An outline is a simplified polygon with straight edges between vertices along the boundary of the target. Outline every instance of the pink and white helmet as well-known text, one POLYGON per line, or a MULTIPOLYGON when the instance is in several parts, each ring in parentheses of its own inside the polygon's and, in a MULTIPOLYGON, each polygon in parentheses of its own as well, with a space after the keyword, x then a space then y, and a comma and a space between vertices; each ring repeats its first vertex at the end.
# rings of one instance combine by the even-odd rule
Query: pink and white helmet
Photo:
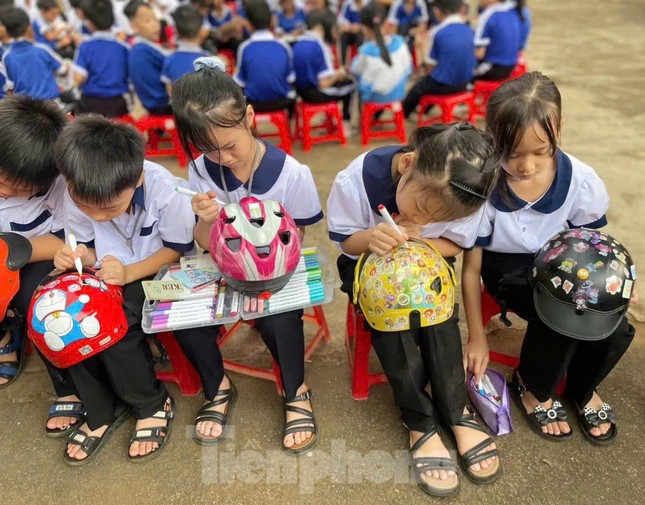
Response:
POLYGON ((238 203, 230 203, 222 209, 212 225, 210 233, 210 254, 225 280, 235 289, 251 293, 270 292, 278 291, 287 283, 300 261, 301 249, 299 232, 294 221, 280 203, 271 200, 261 201, 254 197, 246 197, 238 203))

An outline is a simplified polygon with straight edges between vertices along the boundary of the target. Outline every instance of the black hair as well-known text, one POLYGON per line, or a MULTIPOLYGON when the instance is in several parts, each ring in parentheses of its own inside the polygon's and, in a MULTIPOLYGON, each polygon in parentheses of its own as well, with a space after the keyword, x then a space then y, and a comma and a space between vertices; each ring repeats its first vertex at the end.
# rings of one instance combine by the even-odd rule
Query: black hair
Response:
POLYGON ((13 7, 14 5, 14 0, 0 0, 0 11, 6 8, 13 7))
POLYGON ((69 122, 59 137, 55 150, 56 163, 61 173, 66 179, 71 194, 82 202, 97 205, 104 205, 109 203, 126 189, 135 188, 143 170, 145 150, 143 137, 133 126, 112 121, 96 114, 87 114, 69 122))
POLYGON ((328 9, 323 11, 311 11, 307 16, 307 27, 311 30, 317 26, 321 26, 324 32, 324 41, 330 44, 335 44, 334 35, 334 30, 336 23, 336 17, 328 9))
POLYGON ((213 0, 191 0, 190 3, 200 9, 204 8, 205 9, 211 9, 214 7, 213 2, 213 0))
POLYGON ((69 0, 70 5, 73 9, 80 8, 80 6, 81 0, 69 0))
POLYGON ((138 11, 140 7, 145 6, 152 9, 150 5, 147 1, 141 0, 130 0, 123 10, 124 15, 126 16, 128 20, 132 20, 136 16, 138 11))
POLYGON ((48 11, 54 8, 59 8, 58 4, 57 4, 56 0, 38 0, 36 6, 37 4, 37 8, 41 10, 48 11))
POLYGON ((264 0, 246 0, 244 3, 247 19, 255 31, 256 30, 263 30, 270 29, 272 17, 270 9, 266 1, 264 0))
POLYGON ((54 145, 67 120, 66 115, 55 102, 38 100, 25 96, 11 96, 0 100, 0 173, 8 183, 32 188, 37 192, 47 190, 53 183, 58 174, 54 158, 54 145))
POLYGON ((219 127, 224 128, 236 127, 242 124, 246 116, 247 104, 241 87, 227 74, 223 71, 218 69, 205 68, 198 71, 185 74, 174 83, 171 101, 172 108, 175 116, 178 133, 186 153, 192 158, 191 146, 204 153, 213 151, 220 148, 212 138, 211 129, 219 127))
POLYGON ((203 24, 203 17, 198 8, 193 5, 184 5, 177 8, 172 14, 173 19, 176 27, 178 36, 187 39, 193 39, 197 37, 203 24))
POLYGON ((463 0, 435 0, 433 5, 443 13, 443 14, 448 15, 458 13, 460 12, 464 4, 463 0))
MULTIPOLYGON (((491 136, 468 123, 455 123, 451 124, 437 124, 419 128, 413 132, 409 139, 407 150, 415 152, 415 160, 409 181, 417 181, 420 191, 426 191, 430 198, 442 198, 444 212, 433 216, 433 221, 451 221, 471 215, 483 205, 495 186, 500 166, 500 159, 494 148, 491 136)), ((394 183, 398 184, 399 177, 394 183)))
POLYGON ((524 10, 523 12, 525 5, 525 0, 516 0, 515 10, 516 10, 521 21, 523 22, 525 21, 524 10))
POLYGON ((23 9, 15 7, 9 7, 2 11, 2 18, 1 16, 2 24, 4 25, 9 36, 13 38, 18 38, 24 36, 30 25, 30 20, 28 14, 23 9))
POLYGON ((373 1, 361 9, 360 16, 361 24, 372 30, 375 34, 376 42, 380 50, 380 54, 382 59, 388 66, 392 65, 391 57, 384 41, 383 35, 381 31, 381 27, 384 21, 386 21, 386 13, 384 7, 376 1, 373 1))
POLYGON ((109 30, 114 23, 114 16, 112 4, 110 0, 81 0, 80 7, 87 20, 93 25, 94 29, 100 31, 109 30))

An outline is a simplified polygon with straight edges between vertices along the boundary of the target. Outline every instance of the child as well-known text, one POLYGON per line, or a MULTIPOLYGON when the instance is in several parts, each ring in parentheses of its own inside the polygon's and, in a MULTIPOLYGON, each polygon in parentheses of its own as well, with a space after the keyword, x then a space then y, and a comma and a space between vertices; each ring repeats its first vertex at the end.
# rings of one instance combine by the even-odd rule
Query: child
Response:
POLYGON ((217 46, 219 50, 226 49, 236 52, 243 36, 243 30, 241 18, 232 12, 223 0, 213 0, 212 7, 207 16, 208 23, 212 28, 215 34, 217 41, 217 46))
POLYGON ((138 132, 129 125, 112 122, 98 115, 88 115, 70 122, 61 135, 56 146, 56 162, 67 183, 65 198, 65 232, 74 233, 79 244, 75 253, 69 245, 60 246, 54 259, 56 269, 74 269, 74 258, 81 258, 84 267, 98 268, 98 277, 107 284, 123 286, 124 309, 129 325, 126 335, 119 341, 99 354, 72 366, 68 370, 86 408, 86 421, 71 434, 64 455, 65 462, 74 466, 87 463, 97 452, 114 429, 128 416, 130 407, 137 421, 129 443, 128 458, 135 463, 158 456, 168 439, 174 414, 174 403, 163 385, 156 379, 151 352, 141 328, 142 308, 145 299, 141 281, 152 278, 163 265, 179 261, 181 254, 193 248, 191 220, 195 220, 188 201, 173 190, 180 181, 162 167, 144 160, 144 141, 138 132))
MULTIPOLYGON (((522 407, 538 434, 555 441, 571 438, 572 434, 564 408, 554 397, 556 387, 565 370, 567 374, 566 393, 580 410, 580 416, 587 416, 587 408, 599 413, 604 404, 595 389, 616 364, 633 338, 634 328, 624 319, 612 336, 598 342, 584 342, 565 337, 546 326, 536 314, 528 274, 536 252, 555 234, 573 227, 599 228, 605 225, 609 199, 603 182, 589 166, 558 149, 561 127, 561 96, 554 82, 538 72, 531 72, 500 87, 489 99, 486 120, 487 128, 492 134, 502 159, 503 174, 487 206, 478 234, 477 247, 465 254, 463 274, 463 291, 469 330, 469 341, 465 349, 464 359, 478 378, 483 374, 488 360, 488 348, 481 318, 480 273, 486 288, 501 303, 504 310, 511 310, 527 321, 528 325, 521 352, 519 368, 514 372, 515 391, 521 398, 522 407)), ((596 425, 587 433, 601 442, 613 441, 616 431, 614 422, 599 423, 596 417, 596 425)))
POLYGON ((166 115, 172 113, 169 102, 169 98, 164 84, 161 80, 161 76, 164 60, 168 54, 157 42, 160 36, 161 25, 150 5, 142 0, 131 0, 124 9, 124 13, 129 20, 132 29, 136 35, 135 42, 129 54, 128 69, 129 77, 142 104, 151 115, 166 115))
POLYGON ((517 64, 518 54, 521 48, 522 26, 521 20, 523 5, 523 0, 516 2, 507 2, 503 0, 480 0, 479 5, 485 9, 480 13, 475 36, 476 56, 479 63, 475 71, 475 78, 485 80, 503 80, 509 76, 517 64))
POLYGON ((173 84, 178 78, 187 73, 192 71, 193 67, 193 63, 197 58, 208 55, 200 46, 202 39, 201 29, 203 23, 203 19, 198 9, 192 5, 185 5, 177 8, 172 14, 177 32, 178 41, 176 51, 165 58, 161 74, 161 79, 165 84, 169 95, 173 84))
POLYGON ((382 24, 384 20, 385 11, 378 3, 372 2, 361 10, 361 21, 366 42, 360 47, 358 56, 352 61, 351 72, 359 81, 358 86, 361 102, 389 103, 403 99, 408 79, 412 71, 411 56, 403 38, 397 35, 389 36, 384 39, 382 32, 382 24))
POLYGON ((247 102, 254 107, 255 112, 266 112, 284 109, 292 110, 295 97, 295 92, 292 87, 295 77, 293 66, 293 58, 291 48, 284 42, 276 39, 270 31, 271 25, 271 13, 267 4, 264 0, 249 0, 246 4, 247 17, 253 31, 250 39, 241 44, 238 50, 235 77, 236 82, 243 87, 247 102))
MULTIPOLYGON (((189 186, 200 194, 192 198, 193 209, 198 218, 194 233, 197 244, 208 249, 210 226, 220 209, 213 198, 235 203, 245 196, 256 195, 260 198, 280 202, 290 214, 303 235, 304 228, 321 220, 323 215, 317 191, 310 170, 273 145, 255 139, 252 133, 254 109, 246 103, 241 89, 224 71, 223 65, 213 58, 196 60, 200 70, 184 76, 176 83, 172 99, 179 134, 189 156, 191 146, 204 153, 190 166, 189 186)), ((304 340, 301 309, 255 320, 255 326, 281 370, 286 414, 283 448, 287 453, 298 454, 310 450, 316 440, 316 424, 309 401, 311 392, 304 382, 304 340)), ((229 421, 235 388, 224 372, 222 359, 215 336, 219 333, 219 326, 175 331, 176 336, 187 356, 200 375, 206 400, 196 418, 195 440, 201 444, 217 443, 229 421)))
MULTIPOLYGON (((352 296, 356 258, 368 250, 381 255, 412 237, 432 243, 443 256, 450 257, 473 245, 486 198, 494 187, 499 159, 495 154, 490 137, 466 122, 450 125, 440 124, 418 129, 411 136, 408 145, 378 148, 360 156, 336 176, 327 204, 329 235, 342 252, 338 262, 343 291, 352 296), (391 213, 399 213, 398 230, 386 223, 377 208, 382 204, 391 213)), ((429 494, 444 496, 456 492, 459 485, 456 469, 438 435, 436 424, 440 421, 448 425, 456 438, 460 464, 465 474, 476 483, 492 482, 500 476, 501 468, 494 444, 474 420, 474 415, 465 408, 466 397, 457 306, 450 320, 433 326, 397 332, 372 331, 372 343, 392 387, 396 404, 409 431, 410 451, 417 480, 421 488, 429 494), (432 389, 432 398, 425 389, 429 381, 432 389)))
POLYGON ((56 83, 55 74, 62 75, 66 73, 68 68, 59 55, 45 45, 33 42, 33 32, 27 13, 22 9, 10 7, 2 15, 3 22, 9 36, 15 39, 4 54, 2 58, 7 74, 7 80, 11 82, 15 94, 26 95, 36 99, 49 99, 54 100, 60 98, 60 91, 56 83))
POLYGON ((75 86, 82 86, 81 99, 76 103, 75 115, 93 112, 99 113, 107 117, 119 117, 128 113, 128 108, 125 96, 129 91, 128 76, 128 58, 129 46, 116 38, 110 31, 114 21, 112 6, 109 0, 81 0, 80 6, 89 28, 92 33, 90 37, 82 42, 78 49, 73 68, 75 86))
POLYGON ((415 49, 415 43, 419 36, 419 42, 427 35, 429 17, 425 0, 396 0, 390 6, 388 18, 388 22, 399 35, 403 36, 406 40, 411 54, 415 49))
POLYGON ((38 0, 37 5, 39 12, 39 16, 32 23, 36 41, 47 45, 65 58, 73 58, 76 41, 81 39, 73 33, 71 28, 65 21, 61 15, 60 9, 55 0, 38 0))
POLYGON ((280 0, 280 8, 276 15, 276 26, 275 30, 278 35, 285 35, 297 36, 303 33, 307 27, 307 17, 303 9, 297 7, 294 0, 280 0))
POLYGON ((342 65, 345 66, 347 61, 347 49, 352 45, 358 48, 362 43, 362 33, 360 12, 363 7, 363 0, 346 0, 343 4, 337 18, 337 23, 340 34, 341 60, 342 65))
POLYGON ((403 103, 404 113, 407 118, 415 110, 422 96, 427 94, 440 95, 457 93, 465 90, 472 78, 475 67, 474 46, 474 32, 465 22, 460 12, 463 6, 462 0, 437 0, 432 10, 440 23, 432 28, 429 35, 430 43, 430 49, 426 62, 429 66, 428 75, 416 83, 408 93, 403 103))
POLYGON ((321 12, 312 12, 307 17, 307 25, 309 30, 299 37, 293 47, 293 60, 296 77, 295 81, 297 92, 304 102, 313 103, 324 103, 342 100, 343 104, 343 120, 349 122, 351 113, 351 96, 354 89, 354 81, 348 77, 342 67, 337 71, 333 68, 331 52, 324 39, 326 33, 330 32, 333 28, 329 23, 329 18, 321 12))

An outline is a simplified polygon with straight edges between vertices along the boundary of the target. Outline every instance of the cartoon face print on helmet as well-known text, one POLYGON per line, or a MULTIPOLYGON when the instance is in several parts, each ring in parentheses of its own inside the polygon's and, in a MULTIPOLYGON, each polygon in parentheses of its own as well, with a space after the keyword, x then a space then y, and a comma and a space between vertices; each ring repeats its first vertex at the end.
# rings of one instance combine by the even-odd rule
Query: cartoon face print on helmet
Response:
POLYGON ((63 273, 55 272, 46 277, 33 295, 28 315, 28 336, 45 356, 55 365, 62 368, 71 366, 93 355, 114 344, 125 335, 128 325, 122 306, 123 300, 121 288, 117 286, 109 286, 95 276, 94 271, 87 269, 81 274, 67 272, 63 273))
POLYGON ((448 320, 454 311, 454 290, 456 283, 453 269, 434 248, 422 241, 410 240, 405 244, 392 249, 382 256, 371 253, 365 253, 360 257, 356 267, 354 289, 354 303, 358 303, 368 324, 374 329, 382 331, 400 331, 435 325, 448 320))
POLYGON ((608 235, 595 230, 580 228, 562 232, 551 239, 537 254, 531 276, 535 306, 538 314, 546 325, 564 335, 583 340, 599 340, 607 337, 616 329, 628 307, 637 272, 629 253, 620 242, 608 235))
POLYGON ((32 247, 30 241, 21 235, 14 233, 0 233, 0 321, 3 320, 10 302, 18 291, 20 285, 19 270, 30 260, 32 253, 32 247))
POLYGON ((223 208, 213 223, 210 234, 210 254, 225 279, 233 288, 248 292, 277 291, 285 285, 300 262, 301 248, 299 232, 292 218, 278 202, 269 200, 261 201, 254 197, 247 197, 236 203, 230 203, 223 208))

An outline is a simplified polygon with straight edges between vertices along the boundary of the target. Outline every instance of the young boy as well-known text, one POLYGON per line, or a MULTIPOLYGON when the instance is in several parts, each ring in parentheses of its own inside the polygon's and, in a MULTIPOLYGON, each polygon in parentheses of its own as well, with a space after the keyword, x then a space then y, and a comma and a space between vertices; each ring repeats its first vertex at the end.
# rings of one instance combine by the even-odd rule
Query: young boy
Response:
POLYGON ((71 435, 64 456, 66 462, 74 466, 87 462, 103 444, 104 440, 127 416, 130 408, 137 420, 128 451, 129 461, 139 461, 156 456, 164 446, 170 431, 170 422, 174 415, 174 405, 164 386, 156 379, 150 349, 141 328, 142 308, 145 299, 141 281, 153 277, 163 265, 179 261, 181 254, 193 248, 194 217, 190 200, 174 190, 182 182, 159 165, 144 161, 144 140, 132 126, 109 121, 96 114, 72 120, 62 133, 56 146, 56 162, 67 183, 64 206, 65 214, 65 232, 74 233, 79 244, 75 253, 68 244, 60 247, 53 261, 58 269, 74 269, 74 258, 81 258, 83 266, 99 268, 97 276, 107 284, 123 286, 124 309, 129 325, 126 335, 119 341, 99 354, 68 368, 86 409, 86 422, 71 435))
POLYGON ((11 7, 2 13, 2 20, 8 34, 14 41, 3 55, 2 60, 6 70, 7 78, 15 94, 26 95, 36 99, 50 99, 54 100, 60 98, 60 91, 56 82, 55 74, 63 75, 67 72, 67 66, 59 56, 46 45, 33 42, 33 31, 27 13, 22 9, 11 7))
POLYGON ((429 39, 430 48, 426 63, 429 68, 428 75, 416 83, 408 93, 403 102, 404 113, 407 118, 416 108, 422 95, 430 94, 435 95, 441 95, 457 93, 465 90, 468 84, 472 79, 476 63, 475 59, 474 32, 466 23, 460 12, 463 6, 462 0, 437 0, 433 7, 433 12, 439 23, 430 30, 429 39))
POLYGON ((270 31, 271 25, 271 12, 265 0, 248 0, 245 4, 247 17, 252 29, 251 38, 240 45, 237 56, 237 66, 234 78, 243 88, 248 103, 252 105, 256 112, 266 112, 284 109, 292 110, 295 97, 295 91, 292 86, 295 80, 295 73, 293 67, 293 58, 291 48, 284 42, 276 39, 270 31))
POLYGON ((32 23, 36 41, 47 45, 64 58, 74 58, 75 42, 80 42, 80 36, 75 35, 72 30, 71 26, 67 24, 61 15, 61 12, 56 0, 38 0, 37 5, 39 12, 38 16, 32 23))
POLYGON ((172 114, 167 91, 161 79, 161 74, 164 60, 168 54, 157 42, 160 36, 161 25, 150 5, 142 0, 131 0, 123 10, 129 20, 131 28, 136 33, 135 42, 129 54, 129 77, 141 102, 151 115, 163 115, 172 114))
POLYGON ((200 47, 203 37, 201 29, 203 24, 203 17, 197 8, 193 5, 185 5, 179 7, 173 12, 172 16, 174 20, 177 33, 178 42, 176 51, 165 58, 161 74, 161 79, 165 84, 169 94, 172 86, 172 83, 185 74, 193 71, 193 62, 198 58, 209 54, 200 47))
POLYGON ((112 6, 109 0, 81 0, 80 6, 89 28, 92 33, 90 37, 81 43, 78 49, 73 68, 75 86, 82 86, 82 95, 75 108, 75 115, 92 112, 98 113, 108 117, 118 117, 128 113, 128 108, 125 96, 129 91, 128 78, 128 58, 129 46, 116 38, 110 31, 114 21, 112 6))

